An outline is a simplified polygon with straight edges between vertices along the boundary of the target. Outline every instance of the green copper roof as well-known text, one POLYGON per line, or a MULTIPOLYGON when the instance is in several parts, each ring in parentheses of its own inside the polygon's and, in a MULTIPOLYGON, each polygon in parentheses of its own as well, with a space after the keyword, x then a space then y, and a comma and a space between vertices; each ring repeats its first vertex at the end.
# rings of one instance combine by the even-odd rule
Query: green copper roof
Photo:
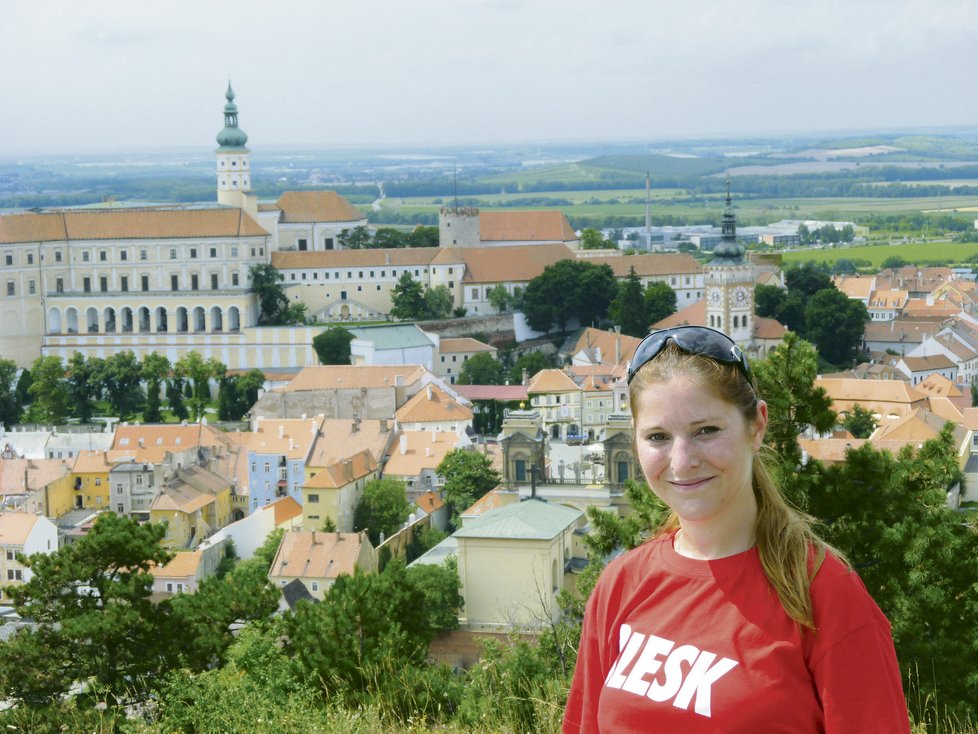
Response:
POLYGON ((454 533, 455 538, 493 538, 506 539, 551 540, 576 522, 584 514, 579 510, 539 500, 531 499, 489 511, 479 518, 467 521, 463 527, 454 533))
POLYGON ((347 327, 347 329, 355 338, 373 342, 377 350, 400 349, 418 347, 433 347, 433 342, 424 333, 421 329, 414 324, 398 324, 361 327, 347 327))
POLYGON ((743 264, 744 249, 736 240, 736 221, 732 206, 728 180, 726 202, 722 220, 722 236, 721 241, 715 248, 713 252, 714 258, 708 265, 712 266, 735 265, 743 264))
POLYGON ((234 93, 229 80, 226 96, 227 102, 224 109, 225 128, 217 135, 216 139, 222 150, 229 149, 243 149, 248 139, 247 134, 238 127, 237 114, 237 107, 234 103, 234 93))

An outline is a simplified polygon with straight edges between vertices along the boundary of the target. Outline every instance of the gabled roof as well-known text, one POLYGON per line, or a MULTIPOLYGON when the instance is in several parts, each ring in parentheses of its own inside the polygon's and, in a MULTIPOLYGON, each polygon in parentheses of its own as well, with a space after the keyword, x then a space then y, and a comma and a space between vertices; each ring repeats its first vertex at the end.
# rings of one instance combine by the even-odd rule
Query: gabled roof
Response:
POLYGON ((321 414, 313 418, 299 419, 255 418, 255 430, 251 432, 248 442, 248 450, 256 454, 271 454, 286 457, 290 459, 304 459, 310 452, 313 443, 316 439, 324 419, 321 414))
MULTIPOLYGON (((889 424, 881 426, 875 430, 870 438, 875 441, 880 439, 925 441, 937 436, 948 421, 923 408, 919 408, 889 424)), ((957 445, 960 446, 964 439, 966 431, 960 426, 956 426, 954 431, 957 445)))
POLYGON ((457 538, 487 538, 517 540, 550 540, 578 522, 583 515, 582 511, 564 506, 531 499, 488 511, 480 517, 469 521, 453 534, 457 538))
POLYGON ((485 241, 516 241, 561 242, 575 241, 579 239, 563 212, 555 210, 522 211, 518 210, 484 211, 479 213, 480 240, 485 241))
POLYGON ((416 477, 425 469, 434 470, 449 451, 459 447, 461 440, 455 432, 422 430, 420 431, 402 431, 397 442, 393 446, 389 457, 384 467, 384 474, 402 477, 416 477), (401 440, 405 441, 405 452, 400 452, 401 440))
POLYGON ((480 400, 515 401, 528 399, 527 387, 522 385, 461 385, 455 384, 454 388, 461 396, 471 401, 480 400))
POLYGON ((653 330, 658 330, 685 325, 705 326, 707 313, 707 304, 705 299, 701 299, 677 311, 652 325, 653 330))
POLYGON ((936 373, 929 376, 925 379, 913 387, 917 390, 930 396, 957 397, 964 394, 953 381, 940 374, 936 373))
POLYGON ((282 388, 282 392, 294 392, 306 390, 322 390, 374 388, 394 388, 398 383, 399 378, 405 386, 418 382, 427 372, 424 367, 417 365, 373 366, 325 365, 305 367, 286 387, 282 388))
POLYGON ((333 533, 318 531, 292 531, 285 534, 274 559, 269 573, 269 577, 334 579, 341 575, 351 575, 355 573, 362 546, 369 543, 365 533, 333 533))
POLYGON ((404 323, 362 327, 347 327, 348 331, 357 339, 372 342, 376 350, 381 351, 388 349, 402 349, 422 347, 433 349, 435 344, 430 337, 416 325, 412 323, 404 323))
POLYGON ((446 258, 453 262, 463 262, 465 266, 465 274, 462 281, 466 284, 491 284, 505 282, 526 282, 541 274, 546 267, 562 260, 574 259, 574 252, 564 244, 532 245, 511 246, 502 251, 497 247, 469 248, 444 248, 438 258, 446 258))
POLYGON ((375 460, 380 460, 393 436, 392 420, 365 419, 361 420, 345 419, 326 419, 321 427, 311 454, 307 460, 306 468, 322 468, 352 456, 365 450, 369 450, 375 460))
POLYGON ((949 334, 940 334, 935 337, 935 341, 941 344, 957 358, 959 362, 974 360, 978 355, 975 348, 965 343, 949 334))
POLYGON ((168 563, 161 567, 152 566, 150 572, 154 578, 186 578, 196 576, 203 556, 202 550, 193 551, 178 551, 174 553, 173 557, 168 563))
POLYGON ((897 319, 890 321, 876 321, 867 323, 864 330, 864 337, 867 342, 890 342, 900 344, 920 344, 925 338, 936 335, 941 329, 941 319, 897 319))
POLYGON ((11 214, 0 216, 0 243, 97 240, 174 239, 222 237, 267 236, 267 232, 243 210, 236 208, 210 208, 206 209, 172 208, 166 209, 77 210, 44 213, 11 214))
POLYGON ((586 327, 580 333, 572 345, 565 344, 561 351, 572 356, 584 351, 594 360, 606 365, 629 362, 641 339, 612 331, 586 327))
POLYGON ((439 352, 443 354, 452 353, 468 353, 489 352, 495 355, 498 349, 475 339, 468 337, 453 338, 449 337, 444 337, 440 339, 439 352))
POLYGON ((0 516, 0 544, 9 545, 23 545, 27 540, 37 521, 37 515, 21 512, 2 512, 0 516))
POLYGON ((807 452, 810 457, 825 463, 838 463, 846 460, 847 450, 859 448, 868 443, 877 451, 887 451, 895 455, 905 446, 918 444, 917 440, 876 440, 849 438, 835 438, 809 439, 799 438, 798 442, 800 448, 807 452))
POLYGON ((864 403, 871 402, 877 403, 885 402, 909 404, 925 399, 924 395, 904 381, 900 380, 871 380, 826 378, 820 377, 815 380, 814 386, 824 388, 832 401, 848 401, 864 403))
POLYGON ((876 285, 876 278, 873 276, 840 276, 838 275, 833 277, 833 282, 836 288, 850 298, 865 300, 869 298, 876 285))
POLYGON ((871 295, 868 305, 868 309, 889 310, 901 309, 908 303, 908 291, 893 289, 888 291, 878 290, 871 295))
POLYGON ((703 268, 691 255, 684 253, 663 253, 659 254, 615 255, 587 257, 586 261, 597 265, 606 264, 610 266, 618 279, 627 277, 633 266, 638 277, 648 277, 679 274, 698 274, 703 272, 703 268))
MULTIPOLYGON (((962 424, 964 419, 963 412, 963 406, 956 402, 952 398, 945 397, 929 396, 927 402, 927 407, 932 413, 946 421, 950 421, 956 424, 962 424)), ((967 402, 970 406, 970 397, 967 402)))
POLYGON ((19 459, 0 459, 0 494, 21 494, 25 492, 42 488, 69 473, 71 465, 61 459, 19 459))
POLYGON ((539 371, 531 380, 526 391, 531 395, 545 393, 558 393, 577 392, 581 389, 563 370, 557 369, 547 369, 539 371))
POLYGON ((957 364, 943 354, 917 357, 909 356, 904 357, 902 361, 913 372, 956 368, 957 364))
POLYGON ((438 495, 431 491, 427 491, 415 499, 415 504, 425 512, 430 514, 445 506, 445 503, 438 495))
POLYGON ((379 466, 369 450, 365 450, 346 459, 330 465, 319 471, 302 486, 308 489, 334 489, 343 487, 376 471, 379 466))
POLYGON ((189 424, 185 425, 167 424, 141 424, 141 425, 116 426, 112 449, 118 451, 125 451, 137 461, 146 461, 140 454, 140 449, 184 450, 194 446, 223 446, 228 444, 226 434, 213 426, 204 424, 189 424))
POLYGON ((72 467, 72 473, 107 473, 113 465, 109 462, 107 452, 103 451, 95 451, 83 450, 76 455, 74 464, 72 467))
POLYGON ((291 495, 277 499, 260 509, 266 511, 274 512, 274 527, 279 528, 289 521, 302 515, 302 507, 291 495))
POLYGON ((400 425, 418 422, 469 421, 474 417, 471 409, 463 405, 446 393, 436 385, 429 385, 421 390, 396 411, 395 417, 400 425))
POLYGON ((188 514, 193 513, 214 502, 216 498, 214 494, 196 489, 190 485, 182 482, 177 482, 172 485, 165 485, 154 499, 150 507, 151 511, 176 511, 188 514))
POLYGON ((291 269, 375 267, 376 268, 392 267, 429 266, 440 252, 439 248, 387 248, 383 249, 362 249, 346 250, 273 252, 271 258, 272 265, 281 271, 291 269))
POLYGON ((340 222, 356 222, 366 219, 366 215, 350 204, 348 200, 334 191, 289 191, 282 194, 276 204, 282 212, 281 221, 287 223, 340 222))

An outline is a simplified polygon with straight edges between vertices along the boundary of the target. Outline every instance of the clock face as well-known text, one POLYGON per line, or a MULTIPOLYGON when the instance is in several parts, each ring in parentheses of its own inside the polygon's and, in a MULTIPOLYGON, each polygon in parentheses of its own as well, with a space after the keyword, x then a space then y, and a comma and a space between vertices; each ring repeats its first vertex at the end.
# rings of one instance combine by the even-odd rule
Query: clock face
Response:
POLYGON ((738 304, 746 304, 748 300, 749 294, 748 290, 745 288, 737 288, 735 294, 735 299, 738 304))
POLYGON ((717 303, 720 301, 721 295, 720 291, 718 289, 714 289, 711 294, 711 298, 712 302, 717 303))

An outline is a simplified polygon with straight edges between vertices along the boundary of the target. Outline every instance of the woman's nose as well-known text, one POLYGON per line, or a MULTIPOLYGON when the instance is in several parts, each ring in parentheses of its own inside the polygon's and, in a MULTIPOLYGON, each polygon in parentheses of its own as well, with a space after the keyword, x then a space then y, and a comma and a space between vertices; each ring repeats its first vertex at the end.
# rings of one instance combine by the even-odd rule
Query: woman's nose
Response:
POLYGON ((674 440, 670 457, 670 464, 674 472, 680 472, 690 468, 694 468, 699 465, 699 460, 694 442, 688 439, 680 437, 674 440))

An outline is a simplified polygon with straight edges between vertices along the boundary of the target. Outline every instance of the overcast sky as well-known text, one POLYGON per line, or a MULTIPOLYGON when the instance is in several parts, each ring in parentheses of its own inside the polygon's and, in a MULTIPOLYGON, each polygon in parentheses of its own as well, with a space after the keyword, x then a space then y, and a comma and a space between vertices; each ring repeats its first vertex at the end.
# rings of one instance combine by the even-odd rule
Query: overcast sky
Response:
POLYGON ((267 145, 351 146, 466 144, 531 141, 634 140, 978 124, 978 3, 971 0, 277 0, 163 0, 0 0, 0 154, 211 146, 222 125, 223 94, 230 76, 251 150, 267 145))

